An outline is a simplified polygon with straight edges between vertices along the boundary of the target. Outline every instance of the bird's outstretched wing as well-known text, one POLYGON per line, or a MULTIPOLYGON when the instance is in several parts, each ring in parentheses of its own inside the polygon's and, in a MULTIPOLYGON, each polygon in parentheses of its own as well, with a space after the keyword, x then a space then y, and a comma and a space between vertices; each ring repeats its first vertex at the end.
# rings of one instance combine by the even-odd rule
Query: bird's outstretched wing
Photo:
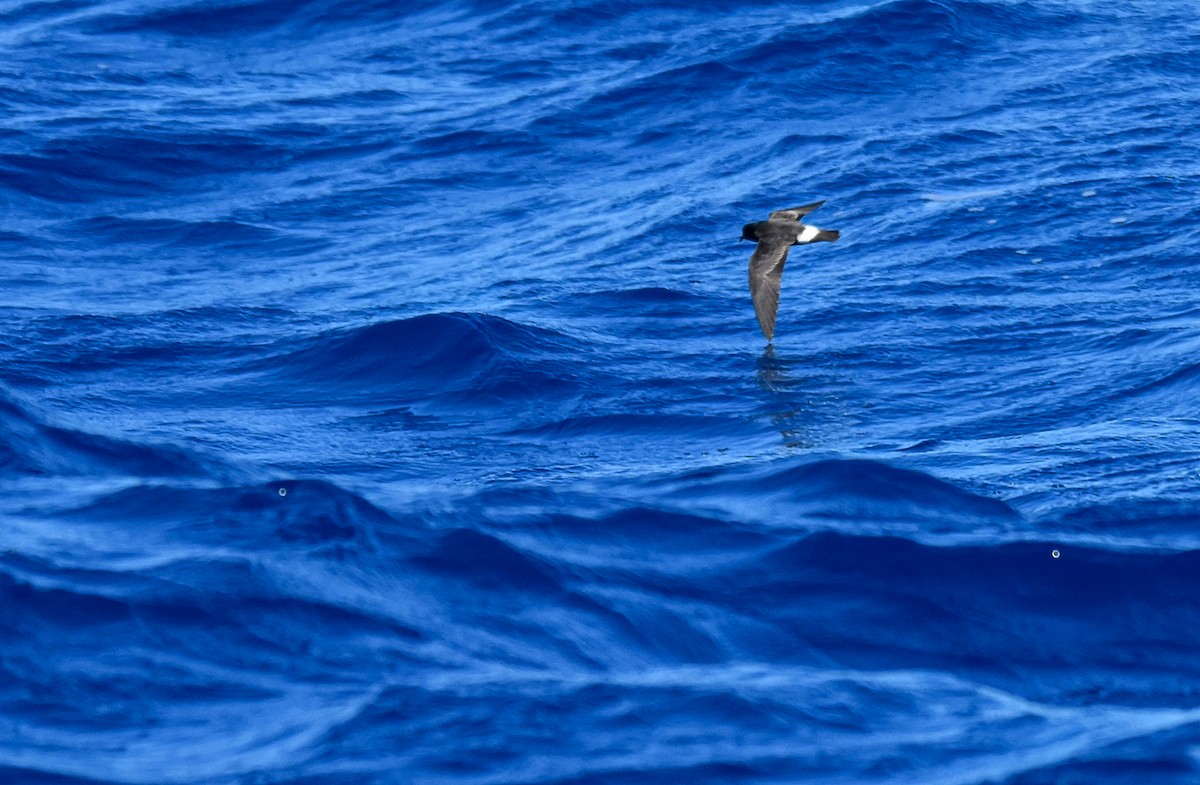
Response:
POLYGON ((799 221, 803 217, 812 212, 824 204, 825 200, 798 207, 781 209, 770 213, 770 219, 777 220, 799 221))
POLYGON ((761 239, 749 262, 749 284, 756 315, 761 329, 768 342, 772 341, 779 299, 782 276, 790 245, 786 238, 773 237, 768 239, 761 239))

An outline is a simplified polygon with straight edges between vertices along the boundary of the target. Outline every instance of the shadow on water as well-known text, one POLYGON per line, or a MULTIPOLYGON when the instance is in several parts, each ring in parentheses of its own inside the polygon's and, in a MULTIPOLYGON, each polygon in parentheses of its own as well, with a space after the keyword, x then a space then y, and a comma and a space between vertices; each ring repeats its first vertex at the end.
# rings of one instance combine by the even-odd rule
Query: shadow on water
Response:
POLYGON ((776 429, 780 432, 785 448, 808 448, 815 446, 812 437, 802 421, 803 410, 794 396, 797 384, 790 371, 791 361, 778 357, 774 345, 769 343, 756 361, 756 376, 759 386, 766 394, 763 399, 767 415, 776 429))

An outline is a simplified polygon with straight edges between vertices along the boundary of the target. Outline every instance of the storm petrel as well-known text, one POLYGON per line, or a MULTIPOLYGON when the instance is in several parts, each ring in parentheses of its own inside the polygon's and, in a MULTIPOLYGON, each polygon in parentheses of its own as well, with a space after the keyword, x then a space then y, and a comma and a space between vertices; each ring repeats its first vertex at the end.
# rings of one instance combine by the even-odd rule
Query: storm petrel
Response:
POLYGON ((812 204, 770 212, 768 220, 744 225, 741 239, 754 241, 759 244, 749 260, 749 285, 759 325, 769 344, 772 341, 778 305, 782 275, 790 246, 824 241, 831 242, 839 239, 841 233, 836 230, 825 230, 801 223, 800 219, 825 204, 823 200, 812 204))

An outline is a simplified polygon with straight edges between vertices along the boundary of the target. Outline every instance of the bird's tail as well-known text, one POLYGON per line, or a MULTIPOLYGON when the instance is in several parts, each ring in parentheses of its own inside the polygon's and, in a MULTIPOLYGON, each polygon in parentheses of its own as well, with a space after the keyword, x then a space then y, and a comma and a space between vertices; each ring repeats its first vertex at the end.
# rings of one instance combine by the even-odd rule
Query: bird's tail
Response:
POLYGON ((813 239, 812 242, 825 241, 831 242, 839 240, 840 232, 837 230, 827 230, 821 229, 813 239))

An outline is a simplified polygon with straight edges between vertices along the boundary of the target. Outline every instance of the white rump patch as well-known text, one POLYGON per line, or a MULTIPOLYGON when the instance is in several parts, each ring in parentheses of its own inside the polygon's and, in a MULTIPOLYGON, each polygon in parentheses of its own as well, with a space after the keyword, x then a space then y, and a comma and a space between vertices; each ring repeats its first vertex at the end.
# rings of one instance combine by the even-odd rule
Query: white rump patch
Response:
POLYGON ((821 230, 814 226, 806 225, 798 236, 798 241, 802 243, 812 242, 821 230))

